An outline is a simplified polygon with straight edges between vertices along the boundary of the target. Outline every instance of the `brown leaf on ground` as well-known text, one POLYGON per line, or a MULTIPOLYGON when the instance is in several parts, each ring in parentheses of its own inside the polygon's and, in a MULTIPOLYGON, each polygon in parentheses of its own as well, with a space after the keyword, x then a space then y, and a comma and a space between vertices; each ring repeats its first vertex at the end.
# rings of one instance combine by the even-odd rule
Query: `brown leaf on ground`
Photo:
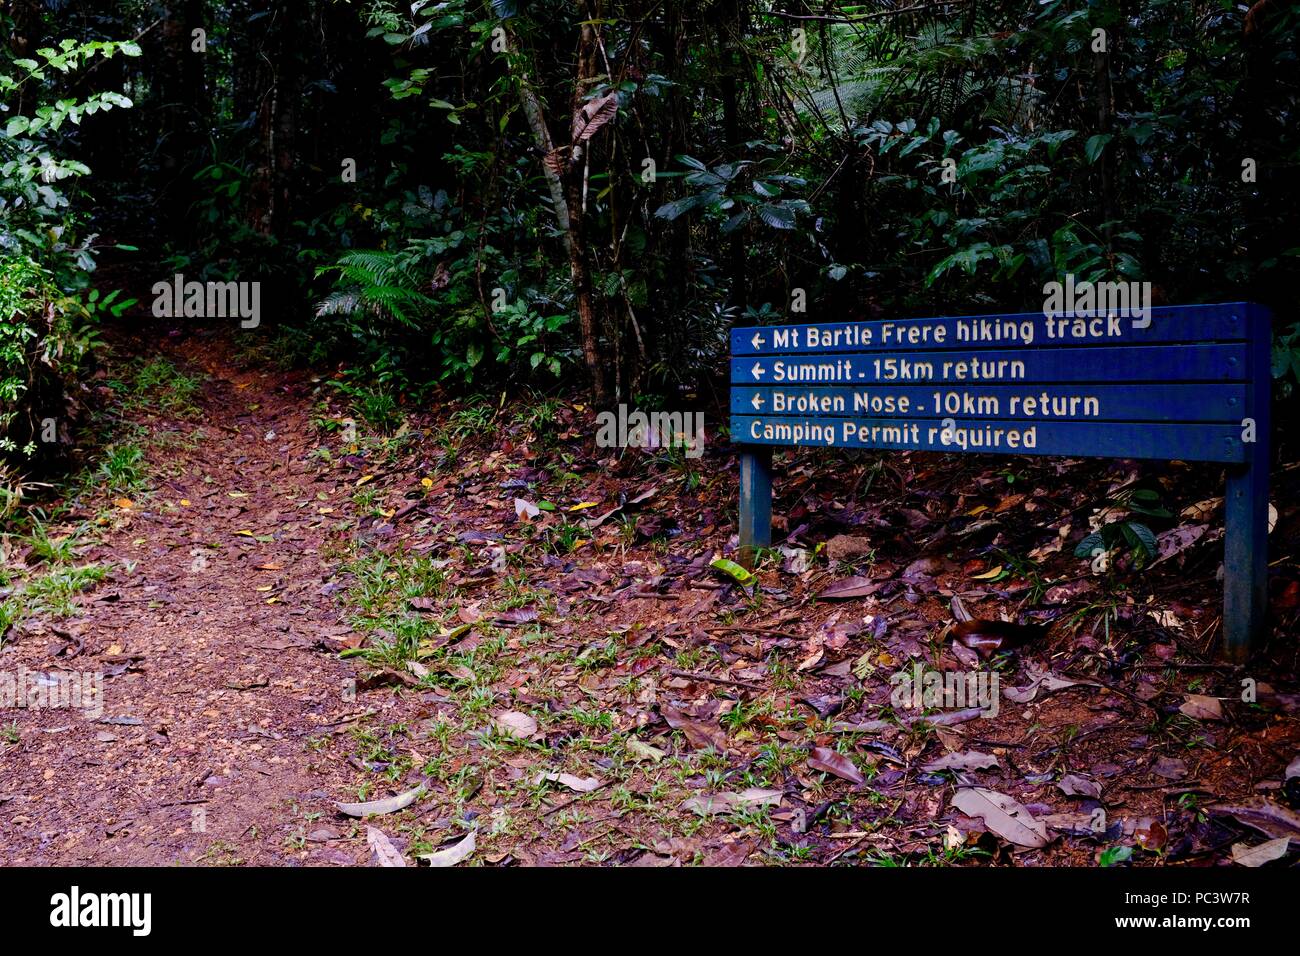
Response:
POLYGON ((428 854, 422 854, 418 858, 433 867, 453 867, 467 859, 473 854, 476 848, 476 835, 474 831, 470 831, 468 835, 450 846, 428 854))
POLYGON ((1232 848, 1232 858, 1233 862, 1246 867, 1255 868, 1286 856, 1290 847, 1290 838, 1282 837, 1252 847, 1242 843, 1234 844, 1232 848))
POLYGON ((864 783, 865 778, 855 765, 850 758, 829 748, 823 747, 814 747, 808 761, 809 767, 815 770, 826 772, 857 785, 864 783))
POLYGON ((996 756, 975 751, 949 753, 926 764, 921 769, 926 772, 935 773, 946 770, 965 771, 973 771, 992 768, 1001 766, 996 756))
POLYGON ((981 818, 989 830, 1011 843, 1024 847, 1037 848, 1045 846, 1050 840, 1046 827, 1015 799, 1003 793, 982 788, 959 789, 952 799, 952 806, 968 816, 981 818))
POLYGON ((378 864, 382 867, 406 867, 406 862, 402 855, 395 847, 389 838, 379 829, 372 827, 367 827, 367 843, 371 848, 378 864))
POLYGON ((1300 840, 1300 816, 1274 803, 1263 801, 1257 804, 1241 805, 1216 805, 1208 808, 1212 814, 1230 816, 1239 822, 1273 839, 1284 837, 1300 840))
POLYGON ((494 723, 499 730, 510 736, 521 739, 529 739, 536 736, 539 728, 536 720, 529 715, 518 711, 507 711, 497 715, 494 719, 494 723))
POLYGON ((691 745, 698 749, 711 748, 724 753, 727 749, 727 738, 725 732, 717 725, 693 718, 670 706, 661 707, 661 714, 672 729, 681 731, 691 745))
POLYGON ((875 593, 884 585, 884 581, 875 581, 866 577, 849 577, 833 583, 819 593, 818 598, 825 600, 845 600, 865 597, 875 593))
POLYGON ((1217 698, 1198 694, 1188 694, 1179 708, 1180 712, 1189 717, 1200 720, 1220 721, 1224 719, 1221 701, 1217 698))
POLYGON ((369 816, 388 814, 404 809, 414 803, 424 791, 424 787, 420 786, 393 797, 370 801, 355 803, 346 803, 340 802, 335 804, 339 812, 348 816, 362 818, 369 816))
POLYGON ((1016 649, 1039 640, 1045 635, 1047 628, 1042 625, 1021 625, 1008 622, 979 619, 956 623, 951 632, 954 639, 984 657, 992 656, 996 652, 1016 649))

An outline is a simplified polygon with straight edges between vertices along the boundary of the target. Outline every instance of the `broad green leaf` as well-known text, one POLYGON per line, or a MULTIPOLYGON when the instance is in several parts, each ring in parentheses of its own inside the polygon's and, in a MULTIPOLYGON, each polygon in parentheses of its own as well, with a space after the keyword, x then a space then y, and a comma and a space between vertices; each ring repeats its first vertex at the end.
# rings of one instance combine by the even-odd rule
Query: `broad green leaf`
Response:
POLYGON ((755 576, 750 572, 735 562, 725 558, 718 558, 711 562, 711 567, 729 576, 741 586, 747 588, 755 582, 755 576))
POLYGON ((1099 158, 1106 146, 1113 139, 1112 134, 1095 134, 1086 141, 1085 148, 1085 154, 1089 163, 1094 163, 1099 158))

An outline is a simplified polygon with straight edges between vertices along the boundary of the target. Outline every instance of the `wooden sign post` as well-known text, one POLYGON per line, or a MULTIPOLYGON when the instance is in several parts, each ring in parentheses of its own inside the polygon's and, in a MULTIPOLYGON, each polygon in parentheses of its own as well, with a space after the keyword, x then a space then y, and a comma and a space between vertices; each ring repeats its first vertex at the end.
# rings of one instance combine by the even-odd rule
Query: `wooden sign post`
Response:
POLYGON ((1224 647, 1231 660, 1245 660, 1263 633, 1266 602, 1270 356, 1270 318, 1265 308, 1245 302, 1217 305, 1153 307, 1144 319, 1091 314, 1049 316, 1037 313, 744 328, 731 330, 731 435, 742 447, 740 481, 740 542, 742 563, 751 566, 755 549, 771 545, 772 445, 1202 461, 1226 465, 1224 647))

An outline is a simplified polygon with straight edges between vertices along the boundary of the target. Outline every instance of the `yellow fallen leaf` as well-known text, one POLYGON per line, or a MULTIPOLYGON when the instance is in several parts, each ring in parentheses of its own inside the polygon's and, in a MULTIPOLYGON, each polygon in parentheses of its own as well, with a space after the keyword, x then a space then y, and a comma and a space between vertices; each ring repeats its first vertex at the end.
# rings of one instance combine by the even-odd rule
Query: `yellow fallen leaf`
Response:
POLYGON ((863 654, 856 660, 852 666, 852 673, 860 680, 866 680, 876 669, 870 660, 871 656, 871 651, 863 654))
POLYGON ((181 506, 185 507, 189 507, 191 504, 190 500, 183 498, 179 502, 181 506))
POLYGON ((1183 509, 1180 515, 1198 521, 1209 519, 1213 514, 1223 503, 1223 497, 1216 497, 1197 502, 1183 509))
POLYGON ((264 586, 259 586, 255 588, 256 591, 261 592, 267 592, 273 590, 274 585, 268 585, 264 586))
POLYGON ((114 500, 114 504, 121 509, 128 510, 134 506, 132 500, 125 498, 118 498, 114 500))
POLYGON ((235 535, 248 537, 252 538, 256 537, 255 533, 249 530, 238 530, 234 532, 235 535))
POLYGON ((380 508, 379 512, 383 517, 388 518, 392 518, 396 512, 395 509, 391 509, 387 510, 380 508))
POLYGON ((597 506, 599 502, 585 501, 577 504, 567 509, 570 512, 574 512, 589 509, 597 506))
POLYGON ((971 580, 984 581, 992 580, 1002 574, 1003 570, 1003 566, 999 565, 981 574, 972 576, 971 580))
POLYGON ((374 479, 375 475, 372 474, 368 475, 364 475, 356 482, 356 486, 358 487, 365 484, 374 479))
POLYGON ((966 515, 972 517, 977 516, 983 512, 988 510, 988 505, 980 504, 966 513, 966 515))
POLYGON ((121 654, 123 649, 121 645, 116 643, 111 645, 106 649, 106 654, 113 655, 121 654))
POLYGON ((431 478, 425 477, 421 479, 421 484, 426 490, 432 488, 433 482, 431 478))
POLYGON ((238 499, 241 498, 245 498, 249 496, 248 493, 237 491, 232 491, 227 493, 229 497, 238 499))
POLYGON ((1181 630, 1183 627, 1183 623, 1173 611, 1167 610, 1148 610, 1148 616, 1157 622, 1162 627, 1181 630))

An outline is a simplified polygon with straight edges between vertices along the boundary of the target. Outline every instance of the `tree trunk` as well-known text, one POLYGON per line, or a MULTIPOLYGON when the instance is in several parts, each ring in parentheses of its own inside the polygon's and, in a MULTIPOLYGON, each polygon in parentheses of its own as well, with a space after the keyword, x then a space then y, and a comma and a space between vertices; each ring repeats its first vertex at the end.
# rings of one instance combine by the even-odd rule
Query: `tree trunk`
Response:
POLYGON ((264 65, 259 77, 256 121, 257 141, 254 151, 254 172, 250 186, 249 225, 261 234, 271 235, 291 221, 295 160, 295 138, 298 102, 300 95, 299 40, 306 27, 306 10, 300 0, 278 0, 272 3, 266 42, 258 53, 264 65))
POLYGON ((204 59, 208 54, 192 50, 193 31, 199 28, 210 30, 211 25, 205 22, 203 0, 176 0, 168 4, 161 24, 158 69, 158 100, 161 116, 160 164, 162 177, 159 199, 162 221, 176 239, 190 234, 186 214, 197 196, 193 176, 206 148, 203 133, 209 109, 205 83, 204 59))
MULTIPOLYGON (((738 159, 737 153, 746 136, 742 123, 739 96, 741 72, 741 56, 735 39, 742 33, 742 14, 741 0, 727 0, 721 6, 718 26, 720 48, 723 61, 721 80, 721 95, 723 111, 723 125, 728 155, 738 159)), ((740 312, 748 306, 748 287, 746 269, 746 243, 743 228, 736 230, 728 242, 727 267, 731 305, 740 312)))
MULTIPOLYGON (((593 294, 582 225, 582 162, 575 160, 572 149, 557 151, 547 123, 542 103, 530 84, 530 76, 519 77, 519 93, 523 110, 542 160, 543 171, 554 206, 569 262, 579 322, 584 362, 591 380, 593 399, 598 406, 608 403, 608 391, 605 373, 600 357, 600 327, 593 294)), ((594 28, 584 22, 580 49, 574 99, 579 109, 585 79, 593 75, 595 46, 594 28)))

